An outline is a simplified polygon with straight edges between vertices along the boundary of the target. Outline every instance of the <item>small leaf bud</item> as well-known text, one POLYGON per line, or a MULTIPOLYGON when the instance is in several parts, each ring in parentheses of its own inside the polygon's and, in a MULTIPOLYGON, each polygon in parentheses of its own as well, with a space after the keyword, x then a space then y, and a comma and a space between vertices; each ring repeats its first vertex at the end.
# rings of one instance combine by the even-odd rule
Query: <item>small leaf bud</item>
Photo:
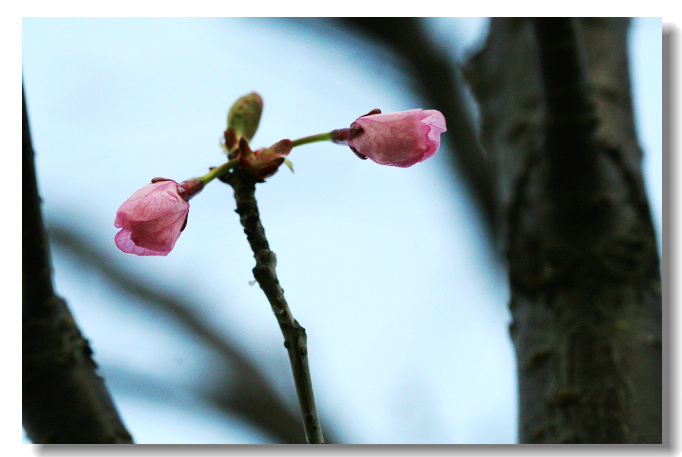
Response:
MULTIPOLYGON (((226 131, 226 138, 231 137, 231 143, 236 145, 241 137, 246 138, 247 142, 253 138, 258 128, 263 106, 262 98, 257 93, 253 92, 242 97, 233 104, 228 114, 227 120, 229 135, 226 131)), ((232 149, 232 145, 226 145, 228 149, 232 149)))

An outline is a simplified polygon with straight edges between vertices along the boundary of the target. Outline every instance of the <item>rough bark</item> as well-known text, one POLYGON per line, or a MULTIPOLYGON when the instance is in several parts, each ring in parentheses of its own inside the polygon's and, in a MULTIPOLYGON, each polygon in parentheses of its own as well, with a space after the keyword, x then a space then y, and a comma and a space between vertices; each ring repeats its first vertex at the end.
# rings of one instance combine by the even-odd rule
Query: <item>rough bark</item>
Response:
POLYGON ((481 138, 493 162, 496 191, 498 235, 508 261, 513 321, 510 328, 517 355, 520 405, 519 438, 521 443, 662 443, 661 293, 660 267, 655 237, 643 183, 640 151, 634 128, 626 48, 628 24, 627 19, 558 19, 493 19, 485 47, 471 59, 466 74, 482 110, 481 138))
POLYGON ((22 242, 22 420, 25 431, 33 443, 90 444, 132 443, 132 439, 120 419, 102 378, 96 372, 97 367, 87 340, 83 338, 64 300, 56 295, 53 287, 48 242, 42 219, 28 119, 24 100, 23 108, 22 183, 23 236, 22 242))

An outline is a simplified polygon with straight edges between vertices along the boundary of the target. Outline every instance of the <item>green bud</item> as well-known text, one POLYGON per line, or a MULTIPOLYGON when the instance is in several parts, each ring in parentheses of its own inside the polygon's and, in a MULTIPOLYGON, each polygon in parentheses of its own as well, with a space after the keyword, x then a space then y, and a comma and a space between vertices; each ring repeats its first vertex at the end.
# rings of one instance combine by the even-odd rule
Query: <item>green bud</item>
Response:
POLYGON ((242 97, 234 103, 229 112, 227 118, 228 130, 232 131, 236 137, 237 143, 240 137, 244 137, 248 142, 252 139, 256 132, 259 124, 263 106, 262 97, 254 92, 242 97))

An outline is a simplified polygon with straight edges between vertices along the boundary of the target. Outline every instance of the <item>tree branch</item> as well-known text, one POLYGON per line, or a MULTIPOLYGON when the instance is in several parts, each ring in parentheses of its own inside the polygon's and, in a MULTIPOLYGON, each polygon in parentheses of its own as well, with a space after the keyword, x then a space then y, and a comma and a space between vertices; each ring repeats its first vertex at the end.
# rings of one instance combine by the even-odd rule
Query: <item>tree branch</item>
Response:
POLYGON ((579 25, 575 18, 533 18, 531 24, 535 35, 539 65, 541 91, 544 95, 545 119, 544 136, 546 153, 549 160, 549 181, 556 190, 559 197, 571 202, 561 201, 561 206, 584 203, 587 195, 595 191, 594 187, 598 182, 597 175, 597 163, 599 148, 596 135, 598 123, 596 106, 593 100, 593 92, 589 85, 587 75, 587 62, 581 37, 576 29, 579 25))
MULTIPOLYGON (((117 265, 116 261, 104 252, 97 242, 87 238, 85 234, 76 232, 72 228, 57 224, 48 224, 50 239, 73 254, 84 267, 96 270, 110 281, 141 300, 132 302, 144 307, 162 311, 178 322, 192 334, 208 346, 216 350, 224 360, 222 363, 231 367, 228 379, 210 384, 218 386, 209 392, 207 400, 214 402, 218 407, 230 414, 237 413, 273 436, 282 443, 301 444, 306 442, 305 435, 296 417, 273 389, 266 377, 258 367, 230 336, 220 332, 204 319, 195 307, 187 301, 156 286, 146 279, 117 265), (220 387, 225 385, 235 386, 229 390, 220 387)), ((326 442, 336 442, 333 436, 331 441, 329 427, 325 427, 326 431, 326 442)))
POLYGON ((522 443, 584 443, 590 444, 661 443, 662 431, 661 277, 656 240, 645 194, 630 94, 627 52, 627 19, 599 18, 579 19, 575 28, 569 20, 538 24, 534 27, 524 18, 493 18, 485 48, 471 59, 467 77, 481 106, 483 127, 482 139, 496 164, 500 214, 507 248, 513 322, 510 331, 517 355, 519 386, 519 436, 522 443), (562 198, 557 199, 556 174, 566 173, 573 181, 583 165, 593 167, 594 172, 587 170, 584 184, 572 182, 579 190, 572 195, 570 179, 561 185, 562 198), (560 170, 557 164, 577 157, 575 168, 560 170), (561 87, 564 69, 572 80, 561 87), (594 112, 597 118, 596 129, 590 118, 594 112), (586 80, 594 93, 587 96, 586 80))
POLYGON ((233 187, 237 207, 236 211, 240 216, 240 220, 256 260, 256 265, 253 270, 254 276, 270 303, 284 337, 284 344, 288 351, 300 407, 303 416, 304 428, 308 444, 323 444, 324 440, 317 413, 307 357, 307 337, 304 329, 294 318, 285 299, 275 271, 276 255, 270 250, 260 218, 255 193, 255 181, 238 167, 231 173, 221 178, 233 187))
POLYGON ((22 183, 23 236, 22 248, 22 422, 28 436, 34 443, 91 444, 132 443, 132 439, 123 424, 102 379, 96 372, 97 367, 87 340, 83 338, 64 300, 54 294, 47 236, 44 229, 34 163, 34 157, 25 102, 22 89, 23 158, 22 183))

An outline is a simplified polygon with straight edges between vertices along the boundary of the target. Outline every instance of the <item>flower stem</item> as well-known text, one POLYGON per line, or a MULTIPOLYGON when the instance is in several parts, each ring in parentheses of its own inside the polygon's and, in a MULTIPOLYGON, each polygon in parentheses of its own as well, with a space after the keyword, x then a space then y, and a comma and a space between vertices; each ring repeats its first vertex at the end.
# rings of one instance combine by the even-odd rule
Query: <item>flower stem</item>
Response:
POLYGON ((219 166, 212 169, 205 175, 197 178, 203 181, 204 185, 207 184, 214 179, 221 176, 231 169, 235 167, 238 163, 238 158, 235 158, 219 166))
POLYGON ((311 143, 325 141, 332 141, 331 132, 327 133, 319 134, 301 138, 296 140, 292 141, 294 147, 311 143))

